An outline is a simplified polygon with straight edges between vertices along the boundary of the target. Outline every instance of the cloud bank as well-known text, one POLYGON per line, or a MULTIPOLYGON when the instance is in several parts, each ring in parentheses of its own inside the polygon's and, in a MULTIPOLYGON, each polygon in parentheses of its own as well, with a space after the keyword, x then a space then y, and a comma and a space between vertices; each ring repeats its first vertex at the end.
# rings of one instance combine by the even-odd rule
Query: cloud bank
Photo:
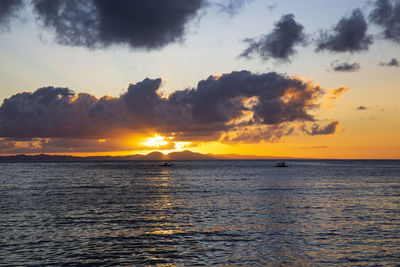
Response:
POLYGON ((262 60, 267 60, 271 58, 283 61, 288 61, 290 57, 296 53, 295 46, 298 45, 305 44, 305 39, 304 28, 302 25, 295 21, 293 14, 287 14, 282 16, 280 20, 276 23, 272 32, 258 39, 249 38, 244 41, 249 45, 239 56, 248 58, 254 55, 259 56, 262 60))
MULTIPOLYGON (((18 93, 4 100, 0 108, 0 138, 8 142, 19 140, 40 140, 44 138, 58 140, 90 139, 94 140, 112 138, 122 134, 151 132, 173 137, 175 141, 230 141, 253 142, 262 140, 267 141, 275 141, 292 133, 297 124, 317 123, 314 113, 320 108, 320 100, 327 92, 317 85, 275 73, 254 74, 248 71, 239 71, 217 76, 211 76, 199 82, 196 88, 175 91, 167 97, 162 97, 158 91, 162 83, 161 79, 147 79, 128 86, 127 91, 118 97, 105 96, 98 98, 86 93, 76 94, 67 88, 44 87, 32 92, 18 93)), ((316 128, 312 133, 330 134, 335 132, 316 128)), ((47 147, 52 142, 46 141, 47 147)))

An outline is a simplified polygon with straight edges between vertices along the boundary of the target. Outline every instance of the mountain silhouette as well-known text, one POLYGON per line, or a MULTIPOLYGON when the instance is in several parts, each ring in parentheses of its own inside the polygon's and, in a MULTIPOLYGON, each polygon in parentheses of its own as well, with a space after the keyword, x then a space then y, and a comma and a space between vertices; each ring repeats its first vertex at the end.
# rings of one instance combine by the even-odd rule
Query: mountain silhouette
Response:
POLYGON ((296 159, 292 157, 259 156, 253 155, 225 154, 203 154, 186 150, 184 151, 176 152, 172 152, 168 154, 164 154, 159 151, 154 151, 146 155, 136 154, 132 155, 120 156, 89 156, 85 157, 66 155, 53 155, 47 154, 27 155, 21 154, 23 155, 0 156, 0 161, 104 161, 127 160, 153 160, 157 161, 166 160, 170 161, 177 160, 213 160, 222 159, 226 160, 235 159, 296 159))

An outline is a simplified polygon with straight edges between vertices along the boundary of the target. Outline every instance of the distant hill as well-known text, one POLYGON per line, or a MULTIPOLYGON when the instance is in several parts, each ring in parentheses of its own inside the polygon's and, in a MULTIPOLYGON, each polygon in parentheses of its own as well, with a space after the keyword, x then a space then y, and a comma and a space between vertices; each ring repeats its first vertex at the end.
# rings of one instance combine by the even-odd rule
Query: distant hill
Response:
POLYGON ((152 152, 146 155, 141 156, 140 155, 138 159, 143 160, 163 160, 165 157, 166 156, 162 153, 158 151, 154 151, 156 152, 152 152))
POLYGON ((93 156, 83 157, 67 155, 50 155, 46 154, 30 155, 26 155, 0 156, 0 161, 8 161, 6 162, 15 161, 102 161, 125 160, 167 160, 171 161, 176 160, 211 160, 222 159, 226 160, 231 159, 295 159, 291 157, 256 156, 254 155, 222 154, 202 154, 186 150, 179 152, 172 152, 168 154, 164 154, 158 151, 152 152, 146 155, 137 154, 124 156, 93 156))
POLYGON ((217 155, 213 155, 215 158, 220 159, 244 159, 256 159, 254 160, 261 159, 297 159, 293 157, 287 157, 269 156, 265 156, 249 155, 231 154, 219 154, 217 155))
POLYGON ((193 160, 205 160, 216 159, 216 157, 210 155, 200 154, 202 153, 197 153, 187 150, 180 152, 173 152, 166 155, 166 159, 171 160, 184 160, 188 159, 193 160))

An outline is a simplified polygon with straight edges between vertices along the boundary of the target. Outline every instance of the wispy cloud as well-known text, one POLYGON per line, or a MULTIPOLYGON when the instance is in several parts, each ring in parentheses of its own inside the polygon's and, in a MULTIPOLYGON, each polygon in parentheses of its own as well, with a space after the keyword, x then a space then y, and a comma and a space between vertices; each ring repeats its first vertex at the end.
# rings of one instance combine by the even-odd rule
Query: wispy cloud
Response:
POLYGON ((310 135, 314 136, 315 135, 327 135, 334 134, 337 130, 339 125, 339 121, 335 120, 334 120, 325 125, 326 126, 315 125, 311 126, 311 129, 307 129, 306 127, 303 127, 303 131, 310 135))
POLYGON ((337 99, 341 96, 346 92, 351 90, 351 88, 345 87, 338 87, 340 88, 333 89, 329 89, 327 90, 327 94, 326 96, 332 100, 337 99))
POLYGON ((340 62, 336 61, 331 64, 333 70, 337 72, 353 72, 357 71, 361 68, 359 64, 358 63, 354 63, 340 62))
POLYGON ((258 126, 254 127, 250 126, 242 128, 236 129, 238 130, 233 129, 229 132, 225 133, 219 141, 225 143, 257 143, 261 141, 273 143, 280 141, 284 137, 292 135, 294 131, 294 127, 286 124, 280 124, 276 125, 270 125, 258 126))
POLYGON ((387 39, 395 42, 400 43, 400 2, 391 0, 376 0, 374 3, 374 7, 369 16, 370 20, 380 26, 384 29, 383 33, 383 37, 387 39))
POLYGON ((18 11, 24 6, 24 2, 21 0, 4 0, 0 1, 0 32, 4 30, 9 28, 10 24, 11 21, 18 16, 18 11))
POLYGON ((358 109, 355 109, 361 111, 369 109, 367 106, 362 106, 362 105, 356 108, 358 109))
POLYGON ((272 12, 274 10, 275 10, 278 5, 278 3, 274 3, 272 4, 271 4, 267 6, 268 10, 272 12))
POLYGON ((400 65, 400 64, 396 58, 392 58, 389 62, 380 62, 379 64, 380 66, 393 67, 399 67, 400 65))
POLYGON ((219 0, 221 1, 217 1, 215 4, 219 9, 220 10, 227 13, 232 16, 236 15, 245 5, 255 0, 219 0))

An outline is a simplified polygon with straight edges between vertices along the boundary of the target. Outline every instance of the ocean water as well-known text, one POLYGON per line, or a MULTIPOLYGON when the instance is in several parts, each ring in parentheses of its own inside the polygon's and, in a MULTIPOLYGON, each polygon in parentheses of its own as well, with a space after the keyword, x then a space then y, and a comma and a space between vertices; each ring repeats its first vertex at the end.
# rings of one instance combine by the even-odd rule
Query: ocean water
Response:
POLYGON ((158 162, 58 162, 0 163, 0 265, 111 265, 243 265, 249 266, 266 265, 347 265, 379 265, 392 266, 400 264, 400 161, 345 161, 335 160, 327 161, 297 160, 287 161, 289 168, 274 168, 276 161, 260 160, 222 161, 176 161, 172 167, 161 167, 158 162))

